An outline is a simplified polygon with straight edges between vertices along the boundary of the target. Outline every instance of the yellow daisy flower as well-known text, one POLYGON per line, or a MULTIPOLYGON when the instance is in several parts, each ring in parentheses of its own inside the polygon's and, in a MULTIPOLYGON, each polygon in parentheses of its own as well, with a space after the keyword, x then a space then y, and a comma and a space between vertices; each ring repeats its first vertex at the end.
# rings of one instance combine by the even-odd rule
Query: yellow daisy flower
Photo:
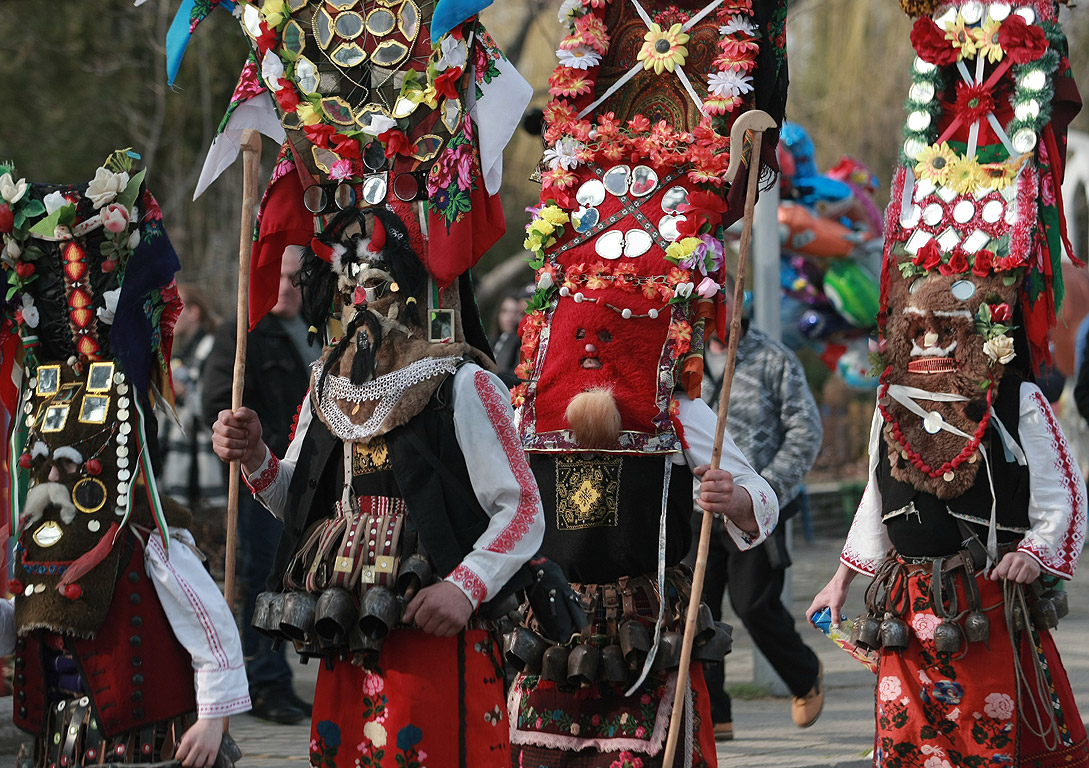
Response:
POLYGON ((663 70, 673 73, 675 66, 683 66, 689 50, 683 45, 688 42, 690 36, 682 31, 682 25, 678 23, 671 26, 668 31, 663 31, 659 24, 653 22, 644 37, 644 43, 636 59, 642 62, 645 70, 653 68, 656 74, 661 74, 663 70))
POLYGON ((983 186, 989 189, 1000 191, 1010 186, 1016 179, 1024 157, 1004 162, 980 165, 980 176, 985 180, 983 186))
POLYGON ((952 46, 958 49, 958 58, 972 58, 976 55, 977 43, 972 31, 968 26, 962 15, 958 13, 955 20, 946 24, 945 38, 950 41, 952 46))
POLYGON ((1004 52, 999 42, 998 35, 1001 26, 1001 22, 988 17, 986 21, 979 27, 972 30, 978 54, 984 56, 992 63, 996 63, 1002 59, 1004 52))
POLYGON ((561 225, 567 223, 569 220, 568 214, 558 207, 553 205, 549 205, 541 209, 538 217, 542 220, 547 221, 553 225, 561 225))
POLYGON ((916 163, 914 171, 917 178, 926 179, 939 186, 945 183, 951 165, 956 159, 956 155, 946 142, 939 145, 929 145, 916 156, 916 163))
POLYGON ((956 159, 950 164, 945 184, 960 194, 970 194, 978 187, 986 186, 987 180, 979 163, 974 158, 962 157, 956 159))

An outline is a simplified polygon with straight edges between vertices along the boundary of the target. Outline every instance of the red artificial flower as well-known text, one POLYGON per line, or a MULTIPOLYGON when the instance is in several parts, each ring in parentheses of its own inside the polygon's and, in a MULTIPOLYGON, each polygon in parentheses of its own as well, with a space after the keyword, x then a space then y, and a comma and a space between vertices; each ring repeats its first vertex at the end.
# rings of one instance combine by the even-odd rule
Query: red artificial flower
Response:
POLYGON ((101 271, 107 274, 113 272, 116 268, 118 263, 116 259, 108 259, 103 261, 100 267, 101 271))
POLYGON ((947 66, 953 64, 957 61, 957 52, 946 39, 944 33, 931 18, 924 16, 917 19, 910 34, 912 44, 921 59, 937 66, 947 66))
POLYGON ((976 254, 972 268, 972 273, 978 277, 985 277, 990 274, 994 266, 994 253, 985 249, 980 251, 976 254))
POLYGON ((438 94, 449 99, 456 99, 459 97, 458 86, 462 73, 462 68, 458 67, 451 67, 435 78, 434 83, 435 89, 438 94))
POLYGON ((1002 23, 998 33, 998 40, 1001 47, 1010 60, 1017 64, 1023 64, 1038 59, 1046 52, 1048 45, 1045 34, 1039 26, 1030 25, 1019 14, 1010 14, 1002 23))
POLYGON ((550 201, 559 207, 565 210, 569 210, 572 206, 572 200, 571 196, 564 188, 547 185, 542 188, 541 196, 541 200, 547 203, 550 201))
POLYGON ((25 279, 31 277, 36 271, 33 263, 27 262, 20 262, 15 265, 15 271, 18 277, 25 279))
POLYGON ((996 305, 990 305, 991 316, 994 321, 1001 322, 1006 322, 1012 318, 1012 310, 1008 303, 1003 302, 1003 303, 996 305))
POLYGON ((576 120, 576 111, 570 103, 561 99, 557 99, 548 103, 543 111, 544 121, 551 127, 562 129, 573 124, 576 120))
POLYGON ((965 255, 961 249, 957 248, 952 253, 948 262, 940 265, 939 270, 940 274, 945 275, 951 275, 963 273, 968 271, 969 265, 965 255))
POLYGON ((274 48, 279 41, 279 36, 275 31, 270 29, 265 21, 260 21, 259 33, 255 40, 255 45, 262 54, 274 48))
POLYGON ((676 222, 679 238, 691 237, 695 237, 700 234, 704 224, 709 221, 705 211, 691 211, 685 214, 684 219, 676 222))
POLYGON ((1026 261, 1023 255, 1017 254, 1012 254, 1008 256, 995 259, 994 264, 997 271, 1006 271, 1016 269, 1025 266, 1026 261))
POLYGON ((987 114, 993 111, 995 107, 993 96, 985 84, 971 84, 961 81, 956 84, 956 98, 954 108, 957 115, 969 125, 985 119, 987 114))
POLYGON ((638 114, 629 120, 627 124, 630 131, 635 134, 646 132, 650 127, 650 120, 641 114, 638 114))
POLYGON ((317 123, 310 125, 305 125, 303 129, 306 136, 309 141, 316 146, 322 148, 327 147, 333 136, 337 131, 333 126, 325 123, 317 123))
POLYGON ((330 147, 339 157, 351 160, 357 160, 361 159, 361 152, 358 140, 337 132, 331 139, 330 147))
POLYGON ((928 271, 935 269, 941 264, 941 251, 936 242, 932 240, 929 241, 917 251, 912 263, 928 271))
POLYGON ((388 159, 392 158, 399 154, 405 156, 410 155, 412 151, 412 144, 406 135, 400 130, 392 128, 377 136, 378 140, 382 142, 385 146, 385 157, 388 159))
POLYGON ((281 108, 285 113, 294 113, 299 105, 300 99, 297 90, 289 84, 279 90, 274 92, 275 99, 281 108))
POLYGON ((5 203, 0 203, 0 233, 9 233, 13 231, 14 221, 14 216, 9 204, 5 203))

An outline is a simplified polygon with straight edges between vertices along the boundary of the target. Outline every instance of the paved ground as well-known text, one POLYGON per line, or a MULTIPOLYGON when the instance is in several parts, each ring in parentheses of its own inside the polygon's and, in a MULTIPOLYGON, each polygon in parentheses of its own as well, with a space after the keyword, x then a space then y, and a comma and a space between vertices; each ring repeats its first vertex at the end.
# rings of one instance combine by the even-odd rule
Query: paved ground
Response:
MULTIPOLYGON (((808 638, 824 663, 826 688, 825 712, 815 726, 801 731, 791 724, 789 699, 765 697, 734 701, 736 740, 720 745, 718 753, 721 768, 836 766, 840 768, 868 767, 873 735, 873 676, 814 629, 802 634, 808 638)), ((232 733, 247 755, 240 764, 243 768, 274 768, 278 766, 306 766, 309 725, 283 726, 269 724, 246 715, 231 718, 232 733)), ((1071 612, 1055 634, 1083 715, 1089 715, 1089 644, 1083 640, 1089 636, 1089 568, 1084 568, 1070 587, 1071 612)), ((802 616, 813 594, 823 586, 836 568, 839 542, 824 538, 808 545, 800 539, 794 550, 793 587, 795 616, 802 616)), ((735 630, 735 649, 727 660, 727 684, 737 690, 752 691, 753 655, 751 643, 742 628, 735 630)), ((18 739, 10 724, 10 698, 0 700, 0 717, 9 727, 0 729, 0 766, 12 765, 18 739)), ((295 685, 302 696, 312 696, 317 665, 299 666, 295 685)), ((855 616, 860 610, 862 586, 857 583, 847 613, 855 616)))

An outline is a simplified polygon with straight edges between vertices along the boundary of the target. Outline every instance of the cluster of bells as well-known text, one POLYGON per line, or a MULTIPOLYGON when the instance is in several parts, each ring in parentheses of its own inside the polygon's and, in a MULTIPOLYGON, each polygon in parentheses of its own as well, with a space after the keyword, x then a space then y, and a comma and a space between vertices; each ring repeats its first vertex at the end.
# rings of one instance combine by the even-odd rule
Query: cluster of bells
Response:
POLYGON ((414 553, 401 564, 392 586, 371 585, 363 593, 361 599, 343 587, 328 587, 318 595, 302 590, 286 592, 264 592, 257 595, 252 624, 257 630, 279 643, 285 640, 292 642, 304 660, 313 657, 351 659, 353 663, 370 668, 375 666, 384 641, 399 623, 405 607, 420 589, 432 584, 432 569, 427 557, 414 553))
MULTIPOLYGON (((942 620, 934 630, 933 641, 937 654, 956 655, 964 649, 965 641, 988 643, 991 621, 980 607, 974 577, 964 580, 968 586, 970 608, 962 615, 953 610, 947 611, 940 600, 933 601, 942 620)), ((1017 633, 1025 629, 1031 624, 1039 631, 1056 628, 1060 619, 1069 613, 1067 592, 1054 589, 1046 590, 1038 581, 1030 585, 1031 603, 1027 608, 1019 602, 1009 606, 1006 620, 1017 633)), ((852 631, 852 643, 865 650, 876 650, 902 651, 908 648, 910 635, 906 623, 892 611, 886 610, 881 618, 873 614, 861 616, 855 621, 852 631)))
MULTIPOLYGON (((603 635, 583 635, 572 648, 565 644, 553 644, 526 626, 519 626, 504 636, 504 656, 508 663, 525 674, 539 675, 544 679, 558 684, 583 687, 600 682, 622 685, 632 682, 643 668, 653 644, 651 631, 643 620, 632 618, 620 624, 616 639, 603 635)), ((693 662, 718 662, 732 650, 732 627, 726 623, 714 621, 709 607, 701 602, 698 614, 692 652, 693 662)), ((652 672, 672 670, 679 667, 683 634, 675 631, 663 631, 651 667, 652 672)))

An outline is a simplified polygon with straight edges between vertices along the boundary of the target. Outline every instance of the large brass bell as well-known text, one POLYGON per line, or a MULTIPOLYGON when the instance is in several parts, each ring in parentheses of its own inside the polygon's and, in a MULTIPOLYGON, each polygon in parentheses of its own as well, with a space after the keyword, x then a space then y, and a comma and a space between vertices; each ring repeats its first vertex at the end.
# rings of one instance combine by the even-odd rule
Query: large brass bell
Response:
POLYGON ((980 610, 971 610, 966 615, 964 621, 964 632, 966 639, 970 642, 981 642, 986 643, 989 639, 989 629, 990 623, 986 614, 980 610))
POLYGON ((567 683, 569 650, 564 646, 556 645, 548 648, 542 656, 541 676, 546 680, 558 683, 567 683))
POLYGON ((641 667, 651 647, 651 638, 647 626, 636 620, 628 620, 620 626, 619 635, 620 646, 625 660, 631 669, 636 669, 641 667))
POLYGON ((722 622, 714 622, 715 632, 711 639, 700 645, 694 645, 692 651, 692 660, 705 663, 722 661, 723 657, 732 651, 732 628, 729 624, 722 622))
POLYGON ((1056 616, 1060 620, 1069 614, 1069 605, 1068 594, 1065 590, 1053 589, 1044 593, 1044 597, 1050 599, 1056 610, 1056 616))
POLYGON ((909 634, 907 626, 902 620, 890 612, 886 612, 885 616, 880 626, 879 635, 882 647, 891 651, 902 651, 907 649, 909 642, 909 634))
POLYGON ((279 627, 283 636, 296 643, 305 643, 314 633, 314 625, 316 606, 316 598, 312 594, 302 591, 292 591, 285 596, 279 627))
POLYGON ((359 627, 363 634, 371 638, 380 639, 387 637, 400 618, 402 606, 401 602, 391 590, 381 586, 373 586, 364 593, 360 608, 359 627))
POLYGON ((1046 630, 1054 628, 1058 625, 1058 614, 1055 606, 1052 600, 1046 597, 1040 597, 1033 604, 1031 608, 1031 613, 1033 624, 1038 630, 1046 630))
POLYGON ((427 558, 417 553, 410 556, 401 564, 394 586, 395 591, 403 600, 407 604, 418 591, 432 582, 432 569, 427 558))
POLYGON ((580 643, 569 653, 567 680, 568 684, 586 687, 597 680, 600 672, 601 660, 601 653, 600 649, 588 643, 580 643))
POLYGON ((857 646, 865 650, 876 650, 880 648, 880 634, 881 622, 875 616, 861 616, 855 621, 852 633, 852 642, 857 646))
POLYGON ((283 594, 271 592, 263 592, 257 595, 251 624, 256 630, 269 637, 279 636, 279 624, 282 608, 283 594), (278 597, 280 604, 274 624, 272 621, 272 604, 278 597))
POLYGON ((944 619, 934 630, 934 642, 936 651, 941 654, 948 654, 950 655, 958 653, 961 649, 964 638, 964 635, 958 624, 944 619))
POLYGON ((659 671, 675 669, 679 666, 683 637, 681 633, 673 631, 665 631, 661 633, 652 667, 652 671, 659 671))
POLYGON ((505 636, 504 641, 504 657, 512 666, 521 671, 531 674, 536 674, 540 672, 543 654, 548 647, 547 641, 535 632, 525 627, 519 626, 505 636))
POLYGON ((357 619, 358 611, 354 599, 348 591, 341 587, 327 588, 318 599, 315 612, 315 631, 325 647, 333 647, 346 644, 350 636, 351 630, 357 619))
POLYGON ((601 656, 601 676, 604 681, 609 683, 620 684, 626 683, 628 679, 628 668, 624 660, 620 646, 612 644, 602 649, 601 656))

